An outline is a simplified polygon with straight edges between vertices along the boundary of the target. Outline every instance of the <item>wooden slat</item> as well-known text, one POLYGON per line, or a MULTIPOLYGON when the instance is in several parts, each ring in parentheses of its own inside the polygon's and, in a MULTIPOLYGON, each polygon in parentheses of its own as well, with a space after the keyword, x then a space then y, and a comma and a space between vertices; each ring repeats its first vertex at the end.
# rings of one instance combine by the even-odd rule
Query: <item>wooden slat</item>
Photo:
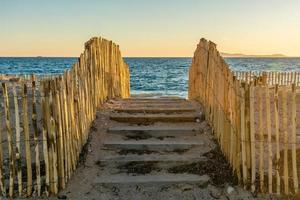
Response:
POLYGON ((20 119, 19 112, 18 99, 16 90, 16 86, 14 86, 13 89, 14 102, 15 114, 15 121, 16 139, 16 164, 18 180, 18 188, 19 196, 22 196, 23 189, 22 186, 22 168, 21 157, 20 132, 20 119))
POLYGON ((39 141, 37 116, 37 100, 36 95, 37 97, 36 90, 36 79, 33 75, 32 80, 32 122, 34 134, 34 142, 35 156, 35 160, 36 178, 36 185, 37 195, 40 196, 41 196, 41 175, 40 164, 39 145, 39 141))
POLYGON ((256 189, 255 185, 256 183, 256 147, 255 130, 255 126, 254 121, 255 123, 254 108, 255 110, 254 103, 254 93, 255 87, 254 89, 252 82, 250 85, 250 93, 249 97, 250 103, 250 122, 249 120, 250 126, 250 132, 251 150, 251 190, 253 193, 256 189))
POLYGON ((237 100, 236 109, 236 127, 237 133, 236 142, 237 140, 236 149, 237 153, 236 160, 236 170, 239 182, 240 184, 242 180, 241 165, 242 156, 241 155, 241 130, 240 111, 241 111, 240 106, 241 102, 240 93, 240 81, 237 81, 236 84, 235 88, 236 94, 236 102, 237 100))
POLYGON ((284 192, 285 194, 289 194, 289 180, 288 161, 288 143, 288 139, 287 120, 287 93, 285 89, 283 89, 282 92, 282 107, 283 133, 284 141, 283 146, 284 150, 284 154, 283 172, 284 192))
POLYGON ((280 184, 281 180, 279 168, 280 156, 280 141, 279 124, 279 110, 278 93, 278 85, 277 83, 275 87, 274 104, 274 117, 275 129, 276 147, 276 164, 277 166, 275 167, 276 171, 276 192, 279 196, 280 192, 280 184))
MULTIPOLYGON (((0 129, 0 185, 2 196, 6 197, 6 187, 4 174, 3 161, 3 147, 2 149, 3 140, 2 129, 0 129)), ((3 105, 5 101, 5 97, 3 97, 3 105)), ((2 86, 2 93, 4 93, 3 88, 2 86)))
POLYGON ((58 192, 58 181, 57 162, 57 150, 56 131, 55 112, 56 103, 55 98, 56 92, 57 92, 54 84, 55 84, 53 79, 52 79, 49 84, 50 84, 50 103, 51 109, 50 107, 51 112, 50 119, 50 124, 51 130, 50 128, 49 150, 51 152, 52 156, 51 155, 52 161, 53 174, 52 183, 52 192, 55 194, 59 193, 58 192))
POLYGON ((28 108, 27 91, 27 87, 26 83, 24 83, 23 88, 23 126, 25 142, 26 159, 27 175, 27 195, 30 196, 32 192, 32 165, 30 147, 29 125, 28 114, 28 108))
POLYGON ((273 160, 272 145, 271 120, 270 100, 270 95, 269 88, 268 86, 265 87, 266 101, 266 121, 268 140, 268 191, 271 195, 272 191, 273 181, 273 171, 272 167, 273 165, 272 158, 273 160))
POLYGON ((65 158, 64 149, 63 130, 62 123, 61 110, 62 108, 60 99, 61 91, 59 79, 58 77, 55 82, 57 93, 56 91, 54 99, 56 103, 56 129, 58 137, 57 139, 58 145, 57 152, 58 150, 58 173, 59 177, 60 188, 63 189, 65 188, 65 173, 64 162, 65 158))
POLYGON ((244 88, 242 88, 241 93, 241 116, 240 114, 241 120, 241 135, 242 153, 242 162, 243 178, 243 182, 245 185, 246 186, 248 179, 247 165, 246 160, 246 142, 245 123, 246 125, 245 118, 245 93, 244 88))
POLYGON ((294 82, 292 85, 292 100, 291 105, 292 103, 292 107, 291 112, 292 110, 291 118, 291 122, 292 130, 291 134, 292 152, 292 158, 293 178, 294 190, 295 194, 297 194, 299 189, 298 175, 297 170, 297 157, 296 152, 297 154, 296 147, 296 137, 297 115, 297 109, 296 104, 297 106, 296 99, 296 86, 294 82))
POLYGON ((246 160, 247 174, 247 183, 246 188, 250 182, 251 184, 251 181, 248 181, 249 180, 251 180, 251 175, 250 177, 251 171, 251 136, 250 117, 250 86, 247 82, 245 85, 245 134, 246 160))
POLYGON ((66 170, 66 176, 67 180, 70 178, 71 174, 71 157, 70 146, 69 129, 69 122, 67 101, 66 92, 65 80, 63 79, 62 78, 61 87, 63 91, 62 100, 63 110, 64 122, 65 134, 64 132, 65 137, 64 139, 66 143, 65 144, 65 148, 66 170))
POLYGON ((5 119, 6 124, 7 136, 8 147, 9 161, 9 197, 13 197, 14 189, 14 185, 15 165, 14 161, 13 142, 13 132, 11 126, 10 107, 9 100, 8 91, 6 83, 2 83, 3 94, 4 102, 4 109, 5 115, 6 121, 5 119))
POLYGON ((41 96, 42 114, 42 118, 43 124, 42 122, 43 128, 42 132, 43 138, 43 151, 45 166, 45 192, 46 196, 49 196, 49 184, 50 180, 49 171, 49 163, 48 146, 48 142, 47 121, 47 117, 49 112, 49 108, 46 103, 46 98, 48 98, 48 91, 46 83, 46 81, 41 83, 41 96))
POLYGON ((264 190, 264 140, 263 123, 263 108, 262 95, 262 91, 263 93, 262 87, 257 87, 259 88, 258 91, 259 92, 258 101, 259 125, 259 168, 260 186, 260 191, 263 192, 264 190))
POLYGON ((64 182, 66 183, 68 179, 68 170, 67 153, 67 148, 66 131, 65 113, 64 96, 64 91, 65 89, 63 85, 63 81, 62 77, 59 77, 58 84, 58 86, 60 90, 59 100, 60 102, 60 108, 61 121, 62 137, 61 141, 63 144, 63 161, 64 171, 63 169, 64 177, 64 182))

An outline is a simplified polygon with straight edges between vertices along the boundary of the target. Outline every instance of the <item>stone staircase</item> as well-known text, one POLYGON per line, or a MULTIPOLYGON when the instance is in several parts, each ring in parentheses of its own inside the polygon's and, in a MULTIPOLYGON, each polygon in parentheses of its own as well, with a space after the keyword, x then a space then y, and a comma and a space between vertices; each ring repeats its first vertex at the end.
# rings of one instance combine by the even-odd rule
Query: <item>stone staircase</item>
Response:
POLYGON ((117 108, 112 111, 109 118, 115 122, 111 125, 104 139, 101 152, 97 163, 102 171, 94 180, 95 185, 108 187, 113 186, 118 187, 131 185, 141 187, 142 185, 160 187, 164 185, 172 185, 185 184, 197 186, 207 185, 210 178, 207 174, 185 173, 184 166, 195 163, 201 163, 207 160, 204 154, 212 150, 216 146, 208 136, 204 134, 200 123, 203 119, 199 107, 184 99, 176 98, 141 99, 130 99, 120 100, 115 102, 117 108))
POLYGON ((126 200, 162 200, 166 199, 179 200, 203 200, 228 199, 232 200, 243 199, 258 199, 265 200, 265 198, 257 198, 251 193, 237 186, 237 180, 215 139, 209 126, 202 116, 199 104, 182 99, 165 98, 157 99, 129 99, 108 101, 98 113, 91 129, 90 138, 85 150, 86 154, 82 156, 82 162, 69 182, 66 189, 60 192, 59 199, 77 199, 126 200))

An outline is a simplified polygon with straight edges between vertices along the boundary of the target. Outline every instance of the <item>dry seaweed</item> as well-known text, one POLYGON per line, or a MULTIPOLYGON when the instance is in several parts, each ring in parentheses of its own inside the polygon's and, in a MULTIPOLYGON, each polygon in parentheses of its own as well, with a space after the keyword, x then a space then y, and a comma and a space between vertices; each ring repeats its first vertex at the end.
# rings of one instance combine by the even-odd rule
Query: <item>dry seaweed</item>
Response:
POLYGON ((227 183, 235 185, 239 183, 238 182, 237 177, 233 174, 232 169, 223 155, 219 147, 216 147, 215 149, 203 155, 209 159, 206 161, 196 162, 188 164, 183 165, 179 165, 168 169, 169 174, 170 173, 188 173, 193 174, 202 175, 206 174, 210 176, 212 183, 218 186, 222 185, 226 183, 227 183))
POLYGON ((160 169, 156 167, 157 162, 153 161, 145 162, 141 162, 133 161, 135 162, 131 162, 121 165, 120 164, 117 168, 121 171, 119 172, 124 172, 128 174, 142 174, 142 175, 151 173, 153 171, 159 171, 160 169))
POLYGON ((141 155, 146 154, 159 153, 156 151, 146 150, 130 149, 123 149, 119 151, 118 154, 121 155, 125 155, 132 154, 141 155))

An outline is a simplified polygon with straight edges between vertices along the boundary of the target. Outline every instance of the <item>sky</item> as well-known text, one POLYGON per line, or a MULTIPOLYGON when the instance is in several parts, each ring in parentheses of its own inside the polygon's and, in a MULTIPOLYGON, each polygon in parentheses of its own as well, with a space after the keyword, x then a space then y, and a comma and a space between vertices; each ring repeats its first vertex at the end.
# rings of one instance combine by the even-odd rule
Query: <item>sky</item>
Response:
POLYGON ((120 45, 123 56, 130 57, 192 57, 198 41, 203 37, 216 43, 220 51, 228 53, 239 53, 261 55, 281 53, 290 56, 300 56, 300 0, 294 0, 155 0, 27 0, 0 0, 0 56, 68 56, 77 57, 83 50, 84 42, 94 36, 102 36, 120 45))

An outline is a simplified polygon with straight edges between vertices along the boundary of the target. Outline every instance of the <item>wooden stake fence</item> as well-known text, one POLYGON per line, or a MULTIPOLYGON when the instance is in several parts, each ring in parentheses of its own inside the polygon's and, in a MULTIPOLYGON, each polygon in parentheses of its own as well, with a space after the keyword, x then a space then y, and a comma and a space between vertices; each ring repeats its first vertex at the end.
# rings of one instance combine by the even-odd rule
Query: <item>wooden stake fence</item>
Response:
POLYGON ((240 80, 244 82, 249 83, 255 81, 260 81, 265 83, 269 85, 270 86, 280 85, 284 86, 290 86, 294 84, 297 86, 300 86, 300 72, 296 71, 290 72, 280 72, 270 71, 266 72, 260 71, 233 71, 232 73, 240 80))
POLYGON ((206 119, 210 124, 225 156, 227 158, 239 180, 245 187, 254 191, 289 195, 299 193, 299 179, 300 167, 297 161, 299 156, 300 140, 296 135, 299 135, 300 117, 300 72, 233 72, 220 55, 214 43, 201 39, 198 45, 193 58, 192 65, 189 70, 189 99, 198 101, 204 106, 206 119))
POLYGON ((84 52, 70 70, 68 70, 62 75, 39 78, 32 76, 24 76, 17 78, 15 83, 2 79, 2 97, 0 101, 3 106, 0 110, 1 114, 0 119, 0 187, 2 196, 15 197, 37 196, 55 194, 61 189, 65 188, 66 184, 76 168, 81 151, 88 139, 89 129, 96 115, 96 111, 107 99, 129 97, 129 69, 122 57, 118 46, 112 42, 101 38, 93 38, 86 43, 84 52))

